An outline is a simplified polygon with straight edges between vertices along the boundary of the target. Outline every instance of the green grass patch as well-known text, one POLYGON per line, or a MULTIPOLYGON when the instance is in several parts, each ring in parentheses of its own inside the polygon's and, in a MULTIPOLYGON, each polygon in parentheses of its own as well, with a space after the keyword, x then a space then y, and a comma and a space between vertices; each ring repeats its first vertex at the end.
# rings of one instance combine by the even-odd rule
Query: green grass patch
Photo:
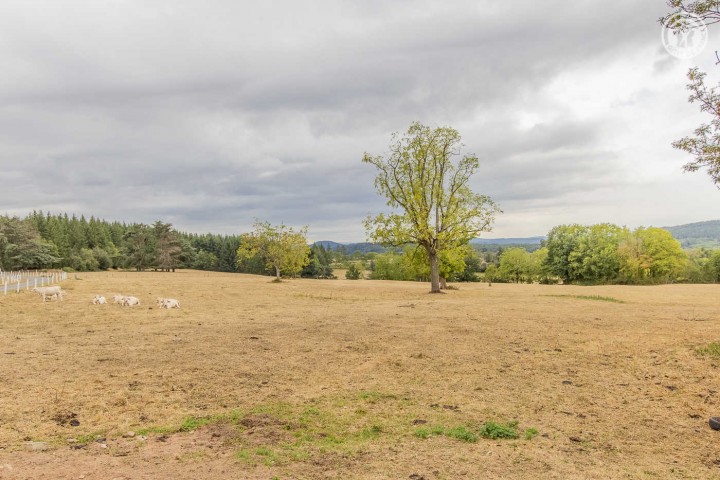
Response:
POLYGON ((375 391, 364 391, 359 394, 359 398, 373 404, 383 400, 392 400, 398 398, 394 395, 375 391))
POLYGON ((94 442, 98 438, 104 437, 103 433, 99 432, 94 432, 87 434, 79 435, 75 437, 75 443, 81 445, 85 445, 94 442))
POLYGON ((474 443, 478 441, 478 436, 467 428, 463 426, 453 428, 445 431, 445 435, 451 438, 470 443, 474 443))
POLYGON ((702 347, 699 347, 695 349, 696 354, 703 356, 720 357, 720 342, 712 342, 707 345, 702 347))
MULTIPOLYGON (((237 409, 214 415, 185 417, 177 425, 148 428, 139 433, 156 433, 169 434, 193 431, 208 425, 223 424, 222 432, 227 432, 227 440, 235 447, 235 460, 251 466, 272 466, 311 461, 328 453, 351 457, 367 450, 368 446, 393 444, 413 436, 424 439, 435 436, 473 444, 483 436, 476 425, 467 423, 446 427, 448 421, 457 421, 457 416, 427 406, 426 400, 420 403, 412 399, 391 393, 369 390, 338 396, 323 397, 300 403, 281 402, 260 404, 246 409, 237 409), (425 424, 417 425, 416 419, 424 419, 425 424), (258 444, 260 438, 267 439, 258 444)), ((504 438, 502 432, 490 438, 504 438)))
POLYGON ((541 295, 546 297, 567 298, 571 298, 583 300, 601 301, 615 303, 626 303, 625 301, 612 297, 607 296, 593 295, 541 295))
POLYGON ((524 435, 525 440, 531 440, 536 437, 539 433, 539 431, 535 428, 532 427, 525 430, 524 435))
POLYGON ((486 421, 481 427, 479 431, 480 435, 484 438, 493 439, 516 439, 520 437, 517 429, 518 423, 517 421, 512 421, 504 424, 493 421, 486 421))

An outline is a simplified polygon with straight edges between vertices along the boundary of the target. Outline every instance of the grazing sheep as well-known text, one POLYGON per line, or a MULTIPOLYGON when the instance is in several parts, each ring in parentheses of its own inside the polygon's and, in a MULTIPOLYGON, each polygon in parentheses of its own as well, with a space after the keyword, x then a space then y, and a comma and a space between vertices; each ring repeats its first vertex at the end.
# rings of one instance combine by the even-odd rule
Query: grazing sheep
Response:
POLYGON ((54 295, 56 299, 59 298, 62 302, 64 293, 60 286, 49 286, 47 287, 36 287, 32 289, 32 291, 41 295, 44 303, 47 300, 45 299, 54 295))
POLYGON ((107 302, 105 297, 104 296, 96 295, 95 296, 92 302, 95 305, 102 304, 106 304, 107 302))
POLYGON ((125 297, 124 296, 119 294, 115 294, 113 297, 113 303, 115 304, 119 304, 123 305, 125 297))

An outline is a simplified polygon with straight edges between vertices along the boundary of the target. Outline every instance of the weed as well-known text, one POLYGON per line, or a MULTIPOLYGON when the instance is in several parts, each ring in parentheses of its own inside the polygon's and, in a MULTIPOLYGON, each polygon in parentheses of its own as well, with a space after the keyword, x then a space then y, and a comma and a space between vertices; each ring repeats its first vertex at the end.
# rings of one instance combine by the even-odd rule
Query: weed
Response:
POLYGON ((474 443, 478 441, 478 437, 468 429, 465 427, 461 426, 444 431, 446 436, 470 443, 474 443))
POLYGON ((519 438, 519 434, 517 430, 518 421, 513 421, 503 424, 492 421, 486 421, 479 430, 480 435, 485 438, 492 439, 515 439, 519 438))
POLYGON ((75 443, 80 445, 84 445, 90 443, 94 441, 99 437, 103 437, 103 434, 99 432, 95 432, 93 433, 81 435, 75 437, 75 443))
POLYGON ((539 431, 535 428, 531 427, 531 428, 526 429, 524 435, 525 440, 531 440, 539 434, 539 431))
POLYGON ((720 342, 712 342, 707 345, 703 347, 699 347, 695 349, 696 354, 701 356, 705 356, 720 357, 720 342))
POLYGON ((377 425, 372 425, 371 427, 363 429, 360 434, 360 438, 367 440, 371 439, 375 439, 379 437, 383 430, 381 426, 377 425))
POLYGON ((431 431, 427 428, 419 428, 415 430, 414 435, 420 438, 425 439, 429 438, 431 435, 431 431))
POLYGON ((240 450, 235 453, 235 457, 240 460, 247 461, 249 461, 252 453, 247 450, 243 449, 244 450, 240 450))
POLYGON ((429 431, 434 435, 443 435, 445 431, 445 428, 441 426, 435 426, 429 431))
POLYGON ((183 432, 190 432, 196 430, 201 427, 207 425, 213 421, 213 417, 188 417, 184 419, 179 428, 178 431, 183 432))

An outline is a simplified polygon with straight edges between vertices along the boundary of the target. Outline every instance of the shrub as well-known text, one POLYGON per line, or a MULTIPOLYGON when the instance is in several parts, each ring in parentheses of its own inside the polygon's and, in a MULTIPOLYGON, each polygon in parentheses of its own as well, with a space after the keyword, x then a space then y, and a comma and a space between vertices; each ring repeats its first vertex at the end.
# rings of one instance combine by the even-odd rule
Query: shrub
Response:
POLYGON ((357 280, 361 278, 362 273, 355 263, 351 263, 345 274, 346 278, 346 279, 353 280, 357 280))
POLYGON ((518 421, 514 421, 503 424, 492 421, 488 421, 484 423, 479 432, 482 437, 490 439, 515 439, 519 438, 519 434, 517 430, 518 421))

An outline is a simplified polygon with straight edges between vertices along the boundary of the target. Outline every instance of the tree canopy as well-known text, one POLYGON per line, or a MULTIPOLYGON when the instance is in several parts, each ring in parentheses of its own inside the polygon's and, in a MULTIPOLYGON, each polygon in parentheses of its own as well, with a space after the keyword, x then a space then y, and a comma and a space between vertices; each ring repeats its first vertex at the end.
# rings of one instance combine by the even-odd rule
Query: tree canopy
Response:
MULTIPOLYGON (((713 183, 720 188, 720 95, 715 87, 708 87, 705 83, 706 74, 696 67, 689 70, 687 89, 691 92, 689 103, 699 103, 701 112, 709 113, 712 117, 709 123, 703 123, 695 130, 693 135, 684 137, 672 143, 673 147, 691 154, 695 159, 684 165, 684 171, 693 172, 705 168, 713 183)), ((667 4, 672 10, 658 21, 663 25, 677 34, 720 22, 720 0, 668 0, 667 4)))
POLYGON ((281 279, 281 274, 292 276, 298 275, 309 261, 310 248, 306 241, 307 227, 303 227, 298 231, 284 225, 274 226, 267 222, 255 221, 253 232, 242 235, 240 245, 237 251, 237 260, 239 264, 248 259, 259 257, 264 261, 267 268, 274 268, 277 280, 281 279))
POLYGON ((362 161, 376 167, 375 187, 378 193, 387 199, 387 205, 395 210, 387 214, 383 213, 365 220, 365 225, 371 239, 386 245, 397 246, 415 244, 424 249, 428 259, 430 270, 431 292, 436 293, 440 291, 440 272, 439 259, 441 252, 451 251, 467 243, 482 232, 489 231, 495 216, 500 210, 488 196, 476 194, 469 188, 469 180, 479 166, 478 158, 473 155, 461 155, 462 146, 460 134, 450 127, 431 128, 416 122, 402 135, 395 134, 391 142, 389 154, 385 157, 365 154, 362 161))

